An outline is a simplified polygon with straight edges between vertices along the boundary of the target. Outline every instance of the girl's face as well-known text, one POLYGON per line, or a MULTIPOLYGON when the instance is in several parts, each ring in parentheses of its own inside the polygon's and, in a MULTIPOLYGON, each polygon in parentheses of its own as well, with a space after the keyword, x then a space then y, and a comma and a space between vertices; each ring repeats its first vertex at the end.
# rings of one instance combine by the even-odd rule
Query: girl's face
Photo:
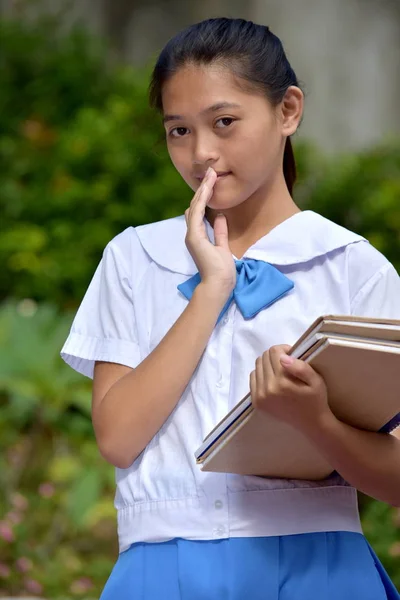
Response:
POLYGON ((272 180, 282 172, 283 154, 286 137, 295 131, 301 116, 301 92, 296 88, 288 88, 295 91, 295 103, 291 98, 274 109, 265 96, 240 90, 230 71, 219 66, 190 66, 183 67, 167 81, 163 88, 162 99, 168 151, 175 167, 187 184, 195 191, 199 187, 209 165, 219 174, 209 206, 213 209, 225 210, 237 206, 255 194, 267 190, 272 180))

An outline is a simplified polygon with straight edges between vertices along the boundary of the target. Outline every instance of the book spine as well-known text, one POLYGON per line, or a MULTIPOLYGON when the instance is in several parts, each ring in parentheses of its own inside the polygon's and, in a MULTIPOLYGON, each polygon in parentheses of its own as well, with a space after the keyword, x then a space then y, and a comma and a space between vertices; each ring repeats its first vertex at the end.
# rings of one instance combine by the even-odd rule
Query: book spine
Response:
POLYGON ((396 415, 387 423, 379 430, 379 433, 390 433, 400 426, 400 413, 396 415))

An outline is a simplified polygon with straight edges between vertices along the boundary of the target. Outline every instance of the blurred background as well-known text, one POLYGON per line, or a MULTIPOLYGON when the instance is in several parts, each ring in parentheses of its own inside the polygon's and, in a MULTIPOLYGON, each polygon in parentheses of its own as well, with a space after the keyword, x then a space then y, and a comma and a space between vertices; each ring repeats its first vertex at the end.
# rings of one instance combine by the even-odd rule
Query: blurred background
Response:
MULTIPOLYGON (((160 120, 147 106, 147 88, 152 65, 166 41, 186 25, 213 16, 243 17, 268 25, 282 39, 289 58, 306 92, 306 109, 303 124, 294 141, 299 171, 296 199, 302 208, 309 208, 365 236, 400 269, 400 4, 399 0, 169 0, 32 1, 0 0, 0 367, 0 597, 34 596, 49 599, 97 599, 117 557, 116 519, 113 505, 114 471, 98 456, 90 419, 90 381, 74 373, 58 356, 75 313, 108 241, 125 228, 182 214, 191 199, 191 192, 174 171, 166 152, 160 120)), ((400 588, 400 510, 359 495, 364 531, 395 582, 400 588)))

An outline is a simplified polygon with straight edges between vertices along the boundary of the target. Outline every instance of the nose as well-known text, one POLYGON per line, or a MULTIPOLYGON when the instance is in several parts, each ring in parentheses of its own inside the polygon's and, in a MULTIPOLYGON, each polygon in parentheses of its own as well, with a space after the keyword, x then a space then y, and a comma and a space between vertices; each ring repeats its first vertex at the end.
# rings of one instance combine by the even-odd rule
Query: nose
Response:
POLYGON ((219 157, 219 154, 215 139, 213 140, 211 136, 209 136, 202 134, 204 135, 197 135, 194 141, 192 153, 192 161, 194 165, 203 165, 207 164, 211 165, 218 161, 219 157))

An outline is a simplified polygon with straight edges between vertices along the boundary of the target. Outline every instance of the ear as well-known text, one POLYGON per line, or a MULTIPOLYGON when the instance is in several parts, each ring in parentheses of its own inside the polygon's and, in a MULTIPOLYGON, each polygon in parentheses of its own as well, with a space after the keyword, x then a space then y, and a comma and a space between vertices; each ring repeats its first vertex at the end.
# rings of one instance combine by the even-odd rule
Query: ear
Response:
POLYGON ((281 120, 282 126, 282 134, 287 137, 293 135, 296 131, 300 123, 302 117, 304 105, 304 95, 300 88, 296 86, 290 86, 287 90, 283 99, 280 105, 281 120))

